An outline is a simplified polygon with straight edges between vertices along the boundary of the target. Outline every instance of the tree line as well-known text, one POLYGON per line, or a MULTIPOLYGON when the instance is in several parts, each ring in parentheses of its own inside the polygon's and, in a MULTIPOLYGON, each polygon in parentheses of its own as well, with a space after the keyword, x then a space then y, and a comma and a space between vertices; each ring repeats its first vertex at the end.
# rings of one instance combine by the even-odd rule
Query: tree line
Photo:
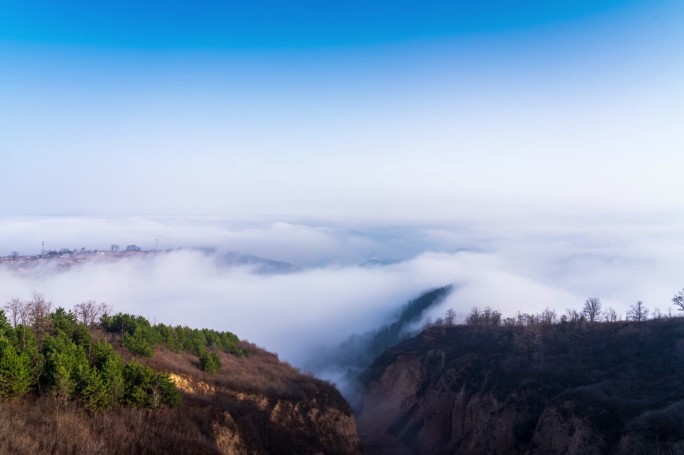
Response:
MULTIPOLYGON (((611 307, 605 309, 599 297, 591 297, 586 299, 581 310, 571 309, 566 310, 566 313, 559 316, 556 311, 548 308, 537 314, 531 314, 518 312, 514 317, 508 317, 504 318, 500 312, 489 307, 481 308, 474 306, 465 317, 463 324, 470 326, 525 326, 542 324, 596 322, 617 322, 622 320, 615 309, 611 307)), ((625 315, 625 320, 629 321, 640 322, 652 319, 670 318, 675 316, 671 309, 666 314, 657 308, 651 310, 641 300, 631 305, 625 315)), ((450 307, 443 316, 433 321, 429 318, 423 325, 424 329, 433 326, 455 326, 457 313, 450 307)), ((674 295, 671 301, 678 311, 684 311, 684 288, 674 295)))
MULTIPOLYGON (((153 355, 155 346, 163 345, 174 352, 188 352, 200 357, 212 356, 210 351, 219 351, 243 357, 247 353, 238 347, 239 338, 231 332, 221 332, 209 329, 194 329, 184 326, 171 326, 163 324, 152 325, 148 320, 141 316, 119 313, 112 316, 105 313, 100 319, 100 327, 106 332, 121 335, 121 345, 133 353, 140 356, 149 357, 153 355)), ((215 361, 219 361, 217 355, 215 361)))
MULTIPOLYGON (((501 328, 492 332, 505 337, 509 336, 513 346, 532 365, 544 366, 550 346, 557 345, 571 346, 575 341, 567 337, 567 333, 588 335, 593 332, 598 333, 604 330, 590 330, 594 328, 609 328, 622 319, 612 307, 605 308, 598 297, 589 297, 580 310, 570 309, 560 316, 555 310, 547 308, 536 315, 518 311, 514 317, 504 317, 500 312, 489 307, 481 308, 473 307, 463 320, 463 325, 488 329, 501 328)), ((671 311, 664 313, 657 309, 651 310, 641 301, 637 301, 626 311, 625 320, 640 324, 648 320, 663 320, 678 317, 671 311)), ((445 327, 456 325, 456 312, 451 308, 446 311, 445 315, 434 322, 428 320, 422 328, 445 327)), ((684 288, 670 300, 677 310, 684 311, 684 288)))

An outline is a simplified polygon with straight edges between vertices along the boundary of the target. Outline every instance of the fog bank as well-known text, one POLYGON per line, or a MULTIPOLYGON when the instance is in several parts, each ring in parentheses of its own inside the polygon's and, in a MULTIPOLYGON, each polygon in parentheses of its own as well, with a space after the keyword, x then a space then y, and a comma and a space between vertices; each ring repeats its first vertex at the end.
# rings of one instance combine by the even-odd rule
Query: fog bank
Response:
POLYGON ((473 306, 491 306, 508 316, 518 310, 534 313, 548 307, 564 312, 567 308, 580 308, 585 298, 595 295, 624 315, 630 304, 642 299, 648 307, 668 308, 673 294, 684 285, 680 275, 684 267, 684 231, 676 222, 668 225, 534 226, 389 226, 355 227, 284 223, 234 223, 224 220, 196 220, 47 218, 2 220, 2 247, 8 251, 27 249, 44 239, 48 244, 107 248, 112 243, 137 243, 149 249, 159 237, 160 248, 196 246, 217 247, 215 254, 189 249, 176 249, 144 257, 129 257, 114 261, 91 261, 63 271, 46 265, 22 271, 0 266, 0 302, 16 297, 27 298, 39 291, 57 306, 69 307, 88 299, 106 302, 118 311, 142 314, 153 321, 228 330, 279 354, 283 358, 301 367, 316 346, 338 344, 352 334, 371 330, 389 321, 405 303, 427 289, 454 284, 454 292, 428 316, 437 317, 451 306, 461 318, 473 306), (301 268, 296 273, 257 274, 251 265, 220 265, 216 256, 224 251, 234 251, 289 262, 301 268))

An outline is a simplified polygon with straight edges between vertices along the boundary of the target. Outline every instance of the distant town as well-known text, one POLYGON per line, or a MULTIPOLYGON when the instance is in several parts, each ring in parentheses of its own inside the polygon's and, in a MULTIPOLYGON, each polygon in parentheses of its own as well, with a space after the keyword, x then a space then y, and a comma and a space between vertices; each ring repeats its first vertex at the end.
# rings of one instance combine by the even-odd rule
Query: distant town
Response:
POLYGON ((55 265, 62 268, 69 268, 84 262, 94 259, 114 260, 129 256, 136 256, 154 254, 159 250, 144 250, 140 247, 134 244, 121 247, 114 243, 109 249, 97 249, 91 250, 84 248, 72 250, 67 248, 63 248, 58 250, 45 250, 44 247, 41 253, 36 255, 23 255, 15 251, 6 256, 0 256, 0 264, 19 270, 32 268, 42 264, 48 264, 55 265))

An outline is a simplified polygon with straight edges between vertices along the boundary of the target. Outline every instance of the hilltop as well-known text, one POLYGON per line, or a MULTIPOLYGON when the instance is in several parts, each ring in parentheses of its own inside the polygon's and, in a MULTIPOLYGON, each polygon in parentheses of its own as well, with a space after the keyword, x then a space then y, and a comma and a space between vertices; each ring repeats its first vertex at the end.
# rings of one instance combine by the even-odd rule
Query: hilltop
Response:
POLYGON ((25 454, 42 453, 143 453, 290 454, 359 454, 360 446, 351 409, 332 384, 302 373, 271 354, 227 332, 152 324, 140 316, 105 313, 106 308, 87 302, 70 311, 59 308, 53 311, 45 299, 36 295, 32 301, 13 300, 8 306, 8 314, 0 310, 0 452, 25 454))
POLYGON ((364 393, 358 428, 369 454, 446 454, 457 453, 480 454, 498 453, 521 454, 581 454, 684 453, 684 389, 680 386, 684 372, 684 319, 664 318, 646 321, 587 322, 583 320, 551 324, 535 318, 528 324, 491 325, 435 326, 383 352, 362 375, 364 393))

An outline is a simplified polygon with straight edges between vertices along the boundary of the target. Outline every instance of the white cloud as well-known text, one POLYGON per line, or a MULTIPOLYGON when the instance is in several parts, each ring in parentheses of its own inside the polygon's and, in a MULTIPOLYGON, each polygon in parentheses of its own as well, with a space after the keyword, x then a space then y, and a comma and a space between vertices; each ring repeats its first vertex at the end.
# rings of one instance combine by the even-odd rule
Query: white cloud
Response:
POLYGON ((191 250, 180 250, 145 258, 128 258, 115 262, 90 262, 63 272, 44 267, 19 272, 0 267, 0 302, 15 297, 28 298, 36 290, 57 304, 68 308, 81 301, 91 299, 109 302, 116 310, 140 314, 160 322, 228 330, 276 352, 302 366, 309 352, 318 345, 338 343, 353 333, 364 332, 387 322, 402 304, 427 289, 453 283, 457 287, 449 299, 431 314, 436 318, 449 306, 463 315, 473 306, 490 306, 509 316, 516 311, 537 312, 549 306, 562 313, 568 308, 579 308, 588 296, 598 296, 624 314, 630 304, 642 299, 649 307, 668 308, 671 296, 684 285, 679 272, 684 268, 684 243, 680 226, 607 225, 593 228, 567 226, 554 228, 535 224, 497 229, 491 225, 448 228, 372 228, 353 231, 345 228, 283 223, 229 224, 224 221, 121 219, 76 219, 5 220, 0 226, 3 237, 28 242, 27 238, 52 230, 55 239, 109 243, 108 236, 135 238, 162 231, 169 242, 222 246, 284 260, 299 260, 309 267, 293 274, 259 275, 244 267, 218 267, 215 257, 191 250), (392 252, 408 260, 384 267, 366 268, 356 265, 379 251, 392 252), (424 251, 411 259, 410 251, 424 251))

